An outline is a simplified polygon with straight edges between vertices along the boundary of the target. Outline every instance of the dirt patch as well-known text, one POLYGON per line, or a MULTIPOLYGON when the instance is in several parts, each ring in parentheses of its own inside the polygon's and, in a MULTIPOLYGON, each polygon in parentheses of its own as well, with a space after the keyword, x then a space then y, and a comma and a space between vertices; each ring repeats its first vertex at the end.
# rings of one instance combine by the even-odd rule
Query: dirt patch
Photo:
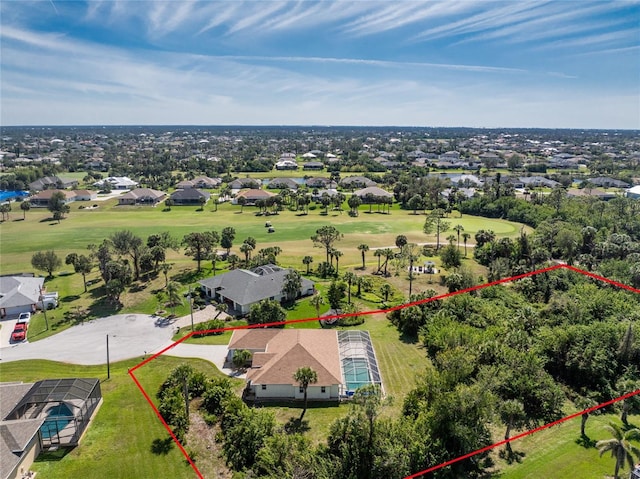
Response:
POLYGON ((187 435, 187 443, 186 450, 195 456, 195 463, 202 475, 206 478, 211 478, 230 479, 232 476, 232 472, 226 465, 221 443, 215 441, 216 436, 220 431, 219 425, 211 426, 207 425, 197 409, 199 405, 195 400, 191 405, 190 426, 187 435))

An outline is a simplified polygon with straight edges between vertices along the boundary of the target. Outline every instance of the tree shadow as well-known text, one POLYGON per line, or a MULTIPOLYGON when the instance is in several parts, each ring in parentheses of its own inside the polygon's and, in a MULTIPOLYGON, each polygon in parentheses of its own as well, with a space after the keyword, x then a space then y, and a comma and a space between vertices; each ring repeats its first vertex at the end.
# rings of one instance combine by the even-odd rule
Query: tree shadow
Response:
POLYGON ((587 449, 590 448, 595 448, 597 442, 586 435, 582 435, 581 437, 575 440, 575 443, 580 446, 587 449))
POLYGON ((308 420, 302 420, 299 418, 292 417, 285 423, 284 428, 285 432, 288 434, 304 433, 310 430, 310 428, 308 420))
POLYGON ((150 450, 155 455, 166 455, 172 450, 174 446, 174 440, 170 437, 163 439, 157 438, 153 440, 150 450))
POLYGON ((419 342, 419 338, 417 335, 415 336, 404 333, 399 333, 399 338, 403 343, 408 344, 418 344, 419 342))
POLYGON ((518 463, 522 463, 523 458, 527 455, 523 452, 519 451, 515 451, 509 447, 505 449, 501 449, 499 453, 499 457, 507 462, 507 464, 513 464, 514 462, 518 463))
POLYGON ((66 303, 75 301, 81 298, 80 297, 79 295, 69 295, 71 296, 66 296, 60 299, 60 302, 62 302, 66 303))
POLYGON ((194 282, 205 277, 206 276, 205 269, 201 269, 201 271, 193 270, 189 269, 189 270, 184 271, 173 276, 172 279, 182 284, 189 284, 194 282))

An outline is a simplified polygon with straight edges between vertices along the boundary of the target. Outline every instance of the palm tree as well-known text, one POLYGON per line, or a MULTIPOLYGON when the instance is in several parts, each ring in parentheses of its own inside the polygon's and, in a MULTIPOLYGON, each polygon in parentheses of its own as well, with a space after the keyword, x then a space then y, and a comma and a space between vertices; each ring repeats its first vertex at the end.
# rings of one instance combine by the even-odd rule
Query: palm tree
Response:
POLYGON ((217 275, 216 274, 216 265, 218 258, 218 253, 216 249, 214 247, 214 251, 213 249, 211 257, 212 264, 212 268, 213 276, 217 275))
POLYGON ((387 275, 388 263, 391 258, 392 260, 395 256, 395 254, 392 249, 388 248, 387 248, 383 250, 382 249, 382 253, 385 257, 384 270, 384 274, 386 278, 387 275))
POLYGON ((343 254, 341 251, 337 250, 333 250, 333 256, 336 260, 336 277, 338 276, 339 272, 338 273, 339 263, 339 258, 344 255, 343 254))
POLYGON ((172 268, 172 264, 164 262, 161 266, 161 270, 165 278, 165 289, 168 285, 168 273, 171 269, 172 268))
POLYGON ((167 284, 166 288, 168 299, 168 305, 173 308, 172 310, 175 315, 175 306, 182 304, 182 299, 179 293, 179 285, 176 281, 172 281, 167 284))
POLYGON ((459 249, 460 238, 461 232, 462 232, 464 231, 464 227, 461 225, 459 224, 453 227, 455 228, 452 228, 456 231, 457 235, 457 245, 459 249))
POLYGON ((251 252, 254 248, 251 244, 247 243, 243 243, 240 247, 240 252, 244 253, 245 255, 245 262, 248 263, 249 261, 251 252))
POLYGON ((30 202, 28 201, 23 201, 20 205, 20 207, 23 212, 23 220, 27 219, 26 218, 26 212, 30 210, 31 206, 30 202))
POLYGON ((313 384, 317 383, 318 378, 316 372, 312 368, 308 367, 301 367, 293 374, 293 379, 298 382, 303 390, 304 394, 304 408, 300 418, 301 421, 306 412, 307 406, 307 389, 309 384, 313 384))
POLYGON ((350 305, 351 301, 350 302, 351 295, 351 288, 352 284, 356 282, 357 278, 355 274, 349 271, 346 271, 343 278, 347 283, 348 287, 347 291, 348 293, 348 302, 350 305))
POLYGON ((362 268, 364 271, 365 267, 365 251, 366 253, 369 249, 369 246, 366 244, 362 243, 356 248, 361 251, 362 259, 362 268))
POLYGON ((618 475, 620 468, 624 468, 625 463, 629 464, 630 468, 633 469, 634 463, 634 456, 640 460, 640 449, 629 442, 632 440, 640 440, 640 429, 636 428, 623 432, 621 428, 614 423, 610 423, 606 428, 613 436, 613 438, 599 441, 596 444, 601 456, 607 451, 611 451, 612 457, 616 459, 614 479, 618 479, 618 475))
POLYGON ((316 317, 320 318, 320 310, 321 306, 325 303, 323 297, 319 294, 315 294, 310 300, 310 305, 314 307, 316 311, 316 317))
POLYGON ((235 350, 232 359, 232 363, 235 368, 239 370, 244 368, 247 363, 252 357, 251 352, 245 349, 240 350, 235 350))
POLYGON ((378 257, 378 263, 377 270, 379 273, 381 266, 381 258, 383 254, 381 249, 376 249, 374 252, 374 256, 377 257, 378 257))
POLYGON ((313 258, 310 256, 305 256, 302 260, 303 264, 306 265, 307 271, 306 269, 306 274, 309 275, 310 273, 310 265, 313 261, 313 258))
POLYGON ((392 288, 388 283, 384 283, 381 287, 379 292, 383 295, 385 303, 387 301, 389 296, 392 292, 392 288))
POLYGON ((462 234, 464 245, 465 253, 465 257, 467 257, 467 242, 471 235, 468 233, 466 232, 462 233, 462 234))
POLYGON ((247 201, 246 198, 247 197, 241 196, 237 198, 237 205, 238 203, 241 207, 241 214, 243 211, 243 209, 247 201))

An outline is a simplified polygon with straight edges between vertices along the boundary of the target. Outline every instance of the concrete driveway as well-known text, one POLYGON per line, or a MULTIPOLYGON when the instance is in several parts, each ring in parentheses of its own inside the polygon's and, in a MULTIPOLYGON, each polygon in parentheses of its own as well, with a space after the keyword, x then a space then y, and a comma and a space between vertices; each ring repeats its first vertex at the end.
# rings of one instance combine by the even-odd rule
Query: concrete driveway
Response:
POLYGON ((12 332, 14 328, 17 321, 17 317, 12 319, 3 319, 0 323, 1 326, 0 331, 0 349, 14 344, 10 340, 12 332))

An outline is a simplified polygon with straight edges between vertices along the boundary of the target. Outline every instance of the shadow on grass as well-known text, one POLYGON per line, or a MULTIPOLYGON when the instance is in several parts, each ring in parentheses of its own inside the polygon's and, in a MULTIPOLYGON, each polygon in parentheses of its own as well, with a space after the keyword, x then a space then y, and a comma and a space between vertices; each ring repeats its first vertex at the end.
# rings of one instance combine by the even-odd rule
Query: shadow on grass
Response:
MULTIPOLYGON (((301 401, 296 401, 292 400, 290 401, 272 401, 256 403, 255 405, 258 407, 277 407, 294 409, 298 409, 302 410, 304 407, 304 403, 301 401)), ((339 403, 336 399, 336 401, 325 401, 309 402, 307 410, 318 409, 336 408, 339 407, 339 403)))
POLYGON ((417 335, 415 336, 404 333, 400 333, 399 336, 400 341, 406 344, 410 344, 414 345, 419 343, 419 338, 417 335))
POLYGON ((153 440, 150 450, 155 455, 166 455, 172 450, 174 446, 174 440, 170 437, 163 439, 157 438, 153 440))
POLYGON ((499 457, 504 460, 509 464, 513 464, 514 462, 518 463, 522 463, 522 461, 526 454, 520 451, 515 451, 509 447, 506 449, 501 449, 499 453, 499 457))
POLYGON ((56 450, 50 451, 44 451, 33 461, 37 463, 42 462, 50 462, 59 461, 63 459, 67 454, 71 452, 74 448, 70 447, 64 447, 56 450))
POLYGON ((199 272, 196 270, 192 270, 190 269, 185 271, 178 274, 174 275, 172 279, 182 284, 189 284, 194 282, 207 276, 208 276, 208 272, 203 269, 199 272))
POLYGON ((596 441, 590 438, 586 435, 582 435, 581 437, 575 440, 576 444, 583 447, 587 449, 590 448, 595 448, 596 444, 596 441))
POLYGON ((287 434, 305 433, 311 429, 307 420, 303 420, 293 417, 295 418, 290 418, 284 426, 284 429, 287 434))
POLYGON ((81 298, 80 297, 79 295, 69 295, 71 296, 66 296, 60 299, 60 301, 66 303, 75 301, 81 298))

